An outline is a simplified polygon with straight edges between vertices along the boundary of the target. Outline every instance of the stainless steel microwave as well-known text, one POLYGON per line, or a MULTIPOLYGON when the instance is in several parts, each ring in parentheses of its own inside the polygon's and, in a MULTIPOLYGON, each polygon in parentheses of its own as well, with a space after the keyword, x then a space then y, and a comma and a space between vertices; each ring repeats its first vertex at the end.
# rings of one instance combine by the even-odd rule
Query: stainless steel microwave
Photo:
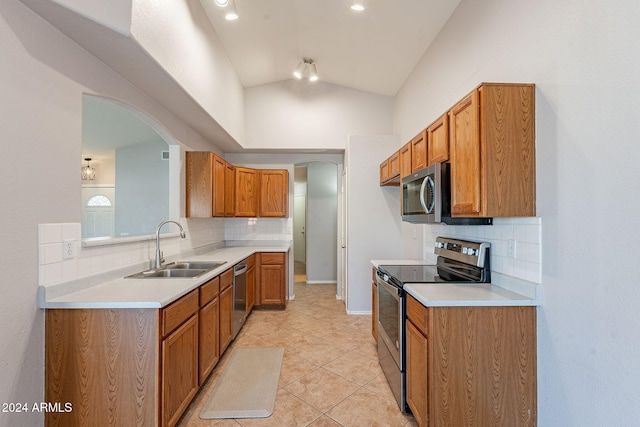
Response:
POLYGON ((402 179, 402 221, 417 223, 441 223, 451 225, 492 225, 493 218, 453 218, 451 214, 450 163, 435 163, 402 179))

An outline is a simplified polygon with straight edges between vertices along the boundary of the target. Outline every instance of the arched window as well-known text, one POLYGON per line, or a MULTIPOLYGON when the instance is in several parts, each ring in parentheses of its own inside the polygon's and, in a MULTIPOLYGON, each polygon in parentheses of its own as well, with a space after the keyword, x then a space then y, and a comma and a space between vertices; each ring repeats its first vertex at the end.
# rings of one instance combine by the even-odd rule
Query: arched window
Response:
POLYGON ((97 195, 93 196, 87 201, 86 206, 89 207, 111 207, 112 205, 110 199, 105 196, 101 195, 97 195))

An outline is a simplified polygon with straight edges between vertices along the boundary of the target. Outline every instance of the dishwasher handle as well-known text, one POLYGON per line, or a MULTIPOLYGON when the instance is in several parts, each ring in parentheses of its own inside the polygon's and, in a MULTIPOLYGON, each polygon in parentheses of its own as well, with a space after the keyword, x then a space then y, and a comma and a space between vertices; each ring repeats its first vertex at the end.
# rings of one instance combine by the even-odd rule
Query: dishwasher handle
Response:
POLYGON ((239 264, 235 266, 234 267, 234 277, 236 277, 243 274, 247 271, 247 265, 245 264, 239 264))

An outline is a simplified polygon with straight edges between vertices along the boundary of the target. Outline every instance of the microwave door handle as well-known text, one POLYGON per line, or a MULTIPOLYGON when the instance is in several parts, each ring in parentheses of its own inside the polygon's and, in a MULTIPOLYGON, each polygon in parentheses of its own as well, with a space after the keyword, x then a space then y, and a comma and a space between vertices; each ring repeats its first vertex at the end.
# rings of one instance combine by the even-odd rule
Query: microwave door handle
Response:
POLYGON ((427 214, 431 214, 434 206, 433 199, 430 207, 427 207, 425 200, 425 188, 427 184, 429 181, 433 182, 433 181, 430 176, 426 176, 428 177, 425 177, 422 183, 420 191, 420 202, 424 210, 427 214))

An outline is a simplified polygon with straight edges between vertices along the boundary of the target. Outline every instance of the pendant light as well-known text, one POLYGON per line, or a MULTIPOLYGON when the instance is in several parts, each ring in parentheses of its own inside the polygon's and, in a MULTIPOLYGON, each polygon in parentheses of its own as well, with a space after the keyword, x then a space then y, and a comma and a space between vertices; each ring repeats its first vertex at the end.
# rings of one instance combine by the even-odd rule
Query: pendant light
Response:
POLYGON ((90 180, 92 181, 96 179, 96 175, 95 168, 91 167, 89 162, 93 159, 90 158, 86 158, 83 160, 87 161, 87 165, 82 167, 81 168, 81 176, 82 180, 90 180))

